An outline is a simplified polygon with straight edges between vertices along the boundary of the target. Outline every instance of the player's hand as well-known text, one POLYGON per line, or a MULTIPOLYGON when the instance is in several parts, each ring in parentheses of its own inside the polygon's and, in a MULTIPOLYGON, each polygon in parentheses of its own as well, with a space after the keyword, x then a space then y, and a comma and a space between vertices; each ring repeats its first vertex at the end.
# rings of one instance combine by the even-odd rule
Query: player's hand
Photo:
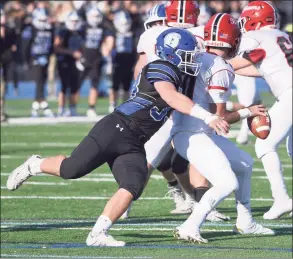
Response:
POLYGON ((82 57, 82 53, 79 51, 74 51, 73 53, 73 57, 78 60, 82 57))
POLYGON ((210 121, 208 125, 215 130, 218 135, 228 134, 227 133, 229 132, 230 128, 230 124, 228 122, 216 115, 215 115, 213 120, 210 121))
POLYGON ((259 105, 255 105, 248 107, 249 111, 250 111, 251 115, 250 117, 259 116, 257 115, 266 116, 266 107, 262 104, 259 105))

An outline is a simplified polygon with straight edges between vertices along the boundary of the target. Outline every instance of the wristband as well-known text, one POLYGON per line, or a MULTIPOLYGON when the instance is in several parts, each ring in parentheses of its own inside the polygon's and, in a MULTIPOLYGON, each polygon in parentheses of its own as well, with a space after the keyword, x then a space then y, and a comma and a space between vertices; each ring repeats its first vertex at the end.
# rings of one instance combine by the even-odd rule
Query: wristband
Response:
POLYGON ((245 119, 251 116, 251 113, 249 109, 247 108, 243 108, 245 109, 241 109, 237 111, 239 113, 240 117, 241 120, 245 119))
POLYGON ((218 116, 211 113, 207 111, 201 107, 197 104, 195 104, 191 110, 190 112, 190 116, 203 120, 206 124, 208 124, 213 120, 217 118, 218 118, 218 116))

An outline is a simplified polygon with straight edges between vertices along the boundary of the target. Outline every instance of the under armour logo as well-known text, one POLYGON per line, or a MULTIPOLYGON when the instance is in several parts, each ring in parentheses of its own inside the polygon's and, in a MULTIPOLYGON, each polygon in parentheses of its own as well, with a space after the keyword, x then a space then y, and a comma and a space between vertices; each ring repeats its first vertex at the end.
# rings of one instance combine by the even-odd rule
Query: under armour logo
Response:
POLYGON ((120 132, 122 132, 124 128, 122 127, 120 127, 119 123, 118 125, 117 123, 116 128, 119 128, 120 132))

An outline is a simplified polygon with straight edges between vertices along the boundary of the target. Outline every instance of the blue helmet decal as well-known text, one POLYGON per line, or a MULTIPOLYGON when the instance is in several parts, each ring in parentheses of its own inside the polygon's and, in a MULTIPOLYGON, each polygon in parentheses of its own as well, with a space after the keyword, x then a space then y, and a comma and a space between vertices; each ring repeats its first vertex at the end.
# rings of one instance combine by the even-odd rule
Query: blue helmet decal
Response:
POLYGON ((157 39, 156 48, 156 55, 163 60, 165 60, 175 65, 183 72, 190 75, 195 76, 199 73, 201 63, 199 60, 201 54, 195 51, 197 46, 197 42, 194 36, 186 30, 177 28, 171 28, 166 30, 159 35, 157 39))
POLYGON ((161 21, 163 25, 165 24, 166 16, 166 12, 164 4, 158 4, 153 7, 152 7, 148 13, 148 15, 147 19, 144 24, 145 28, 146 31, 148 29, 152 26, 150 26, 151 23, 161 21))

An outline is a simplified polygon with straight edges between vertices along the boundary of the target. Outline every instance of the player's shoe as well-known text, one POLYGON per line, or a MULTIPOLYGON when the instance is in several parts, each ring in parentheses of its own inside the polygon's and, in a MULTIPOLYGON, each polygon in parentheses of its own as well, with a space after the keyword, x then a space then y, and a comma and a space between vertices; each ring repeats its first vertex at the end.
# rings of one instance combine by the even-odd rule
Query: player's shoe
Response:
MULTIPOLYGON (((182 206, 184 206, 185 201, 184 196, 184 195, 181 188, 178 186, 169 186, 168 184, 168 191, 165 196, 166 197, 172 197, 175 203, 175 207, 178 208, 182 206)), ((171 212, 172 214, 172 211, 171 212)))
POLYGON ((169 213, 173 214, 190 214, 192 213, 195 202, 191 200, 185 200, 183 204, 178 206, 176 206, 176 208, 169 213))
POLYGON ((12 191, 17 189, 20 185, 30 177, 37 174, 31 172, 31 167, 36 161, 37 160, 41 159, 41 157, 37 155, 34 155, 29 158, 23 164, 18 167, 12 172, 8 178, 7 183, 6 182, 7 189, 12 191))
POLYGON ((287 201, 283 202, 278 201, 278 202, 275 201, 273 205, 268 212, 266 212, 263 216, 264 219, 268 220, 272 220, 280 218, 283 215, 287 213, 292 212, 292 199, 288 199, 287 201))
POLYGON ((101 232, 97 234, 92 234, 94 233, 90 232, 87 238, 86 243, 89 246, 108 247, 121 247, 125 246, 126 243, 122 241, 118 241, 113 238, 112 236, 107 233, 107 231, 101 231, 101 232))
POLYGON ((32 118, 36 118, 39 117, 39 110, 33 109, 31 111, 31 116, 32 118))
POLYGON ((208 243, 208 240, 203 238, 200 233, 199 230, 195 231, 187 230, 179 226, 179 227, 176 228, 174 232, 174 237, 178 239, 179 240, 186 240, 190 242, 201 244, 202 243, 208 243))
POLYGON ((50 118, 54 118, 55 116, 52 110, 48 108, 44 110, 43 111, 44 116, 50 118))
POLYGON ((231 219, 228 215, 227 217, 226 215, 221 213, 215 209, 214 209, 207 215, 206 219, 207 221, 216 222, 225 221, 229 221, 231 219))
POLYGON ((115 108, 115 106, 111 104, 110 103, 108 110, 109 114, 110 113, 114 112, 115 108))
POLYGON ((96 109, 89 108, 91 109, 88 109, 86 114, 88 118, 97 118, 98 116, 95 110, 96 109))
POLYGON ((129 214, 131 210, 132 202, 127 209, 122 215, 120 218, 121 219, 127 219, 129 216, 129 214))
POLYGON ((244 235, 248 234, 263 235, 274 235, 275 233, 273 230, 265 227, 260 224, 259 224, 254 221, 253 221, 250 226, 249 226, 245 228, 241 228, 236 226, 233 228, 233 232, 236 234, 240 234, 244 235))

